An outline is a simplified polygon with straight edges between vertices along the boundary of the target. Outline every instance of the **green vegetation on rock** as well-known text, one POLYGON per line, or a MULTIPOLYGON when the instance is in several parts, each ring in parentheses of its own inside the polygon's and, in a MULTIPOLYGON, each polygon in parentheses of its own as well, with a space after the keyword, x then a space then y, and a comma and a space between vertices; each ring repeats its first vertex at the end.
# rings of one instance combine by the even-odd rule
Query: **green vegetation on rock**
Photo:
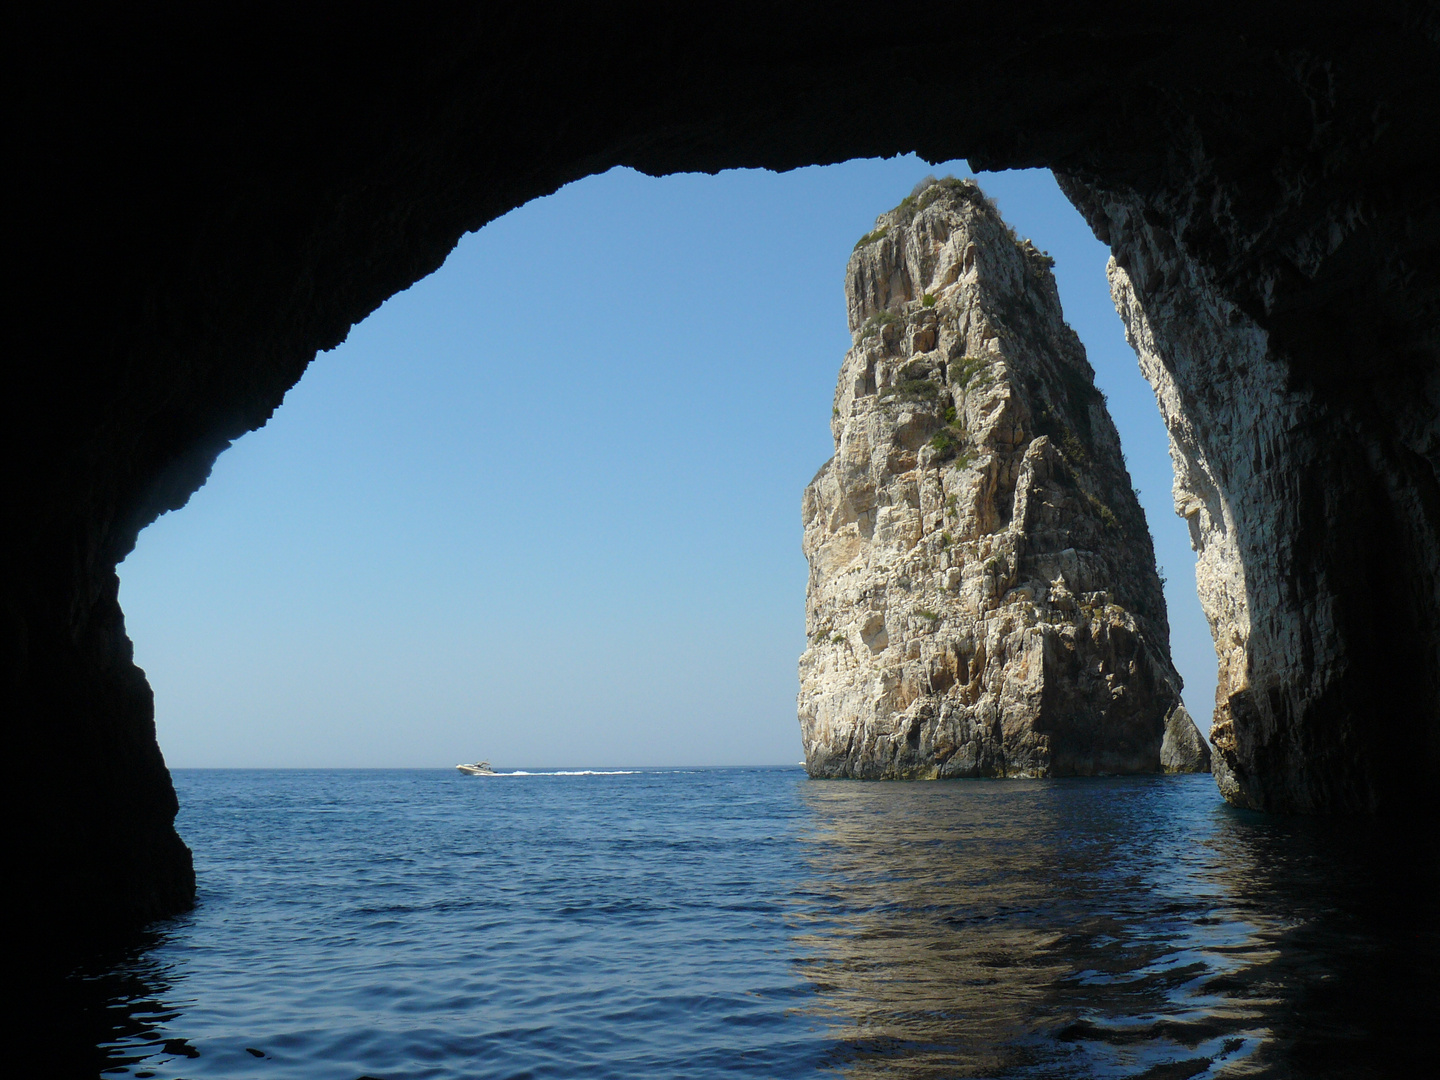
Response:
POLYGON ((857 241, 852 250, 857 250, 866 245, 877 241, 883 238, 888 232, 888 228, 883 226, 871 232, 865 234, 857 241))
POLYGON ((885 326, 899 321, 899 316, 887 310, 882 310, 871 315, 862 325, 860 335, 863 340, 877 333, 885 326))
POLYGON ((1118 531, 1120 527, 1117 518, 1111 509, 1103 502, 1095 496, 1086 491, 1085 497, 1097 514, 1107 529, 1118 531))
POLYGON ((898 400, 923 400, 937 398, 940 389, 934 381, 926 378, 904 380, 880 391, 879 398, 882 402, 898 400))
POLYGON ((979 372, 989 367, 991 361, 982 357, 965 356, 958 363, 951 366, 949 373, 951 383, 962 388, 966 388, 979 372))

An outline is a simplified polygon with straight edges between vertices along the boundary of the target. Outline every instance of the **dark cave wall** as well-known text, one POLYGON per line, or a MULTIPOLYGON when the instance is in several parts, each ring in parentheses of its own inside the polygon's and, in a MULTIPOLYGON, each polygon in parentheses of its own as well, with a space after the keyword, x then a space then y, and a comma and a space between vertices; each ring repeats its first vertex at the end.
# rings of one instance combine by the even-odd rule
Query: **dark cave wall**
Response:
MULTIPOLYGON (((1376 407, 1395 391, 1380 378, 1336 396, 1305 380, 1302 358, 1276 349, 1276 338, 1217 292, 1209 275, 1183 252, 1166 243, 1132 201, 1088 198, 1072 187, 1072 193, 1110 235, 1116 253, 1108 270, 1117 305, 1170 430, 1177 511, 1187 520, 1198 554, 1196 582, 1216 642, 1219 676, 1212 734, 1217 782, 1229 802, 1260 809, 1298 811, 1397 809, 1432 799, 1440 641, 1435 447, 1396 439, 1393 423, 1405 410, 1376 407)), ((1425 401, 1423 380, 1409 412, 1425 401)))
MULTIPOLYGON (((1054 4, 924 7, 729 5, 701 17, 632 7, 456 5, 279 9, 32 7, 13 15, 9 66, 15 88, 13 242, 19 280, 6 395, 9 454, 3 593, 13 819, 33 917, 125 925, 186 906, 194 892, 187 853, 174 832, 175 797, 154 739, 151 692, 130 658, 113 572, 147 522, 184 504, 228 442, 265 422, 317 350, 331 347, 387 297, 438 267, 461 234, 575 178, 625 163, 652 173, 750 166, 782 168, 915 150, 932 161, 968 156, 975 168, 1050 166, 1062 173, 1104 238, 1106 206, 1129 206, 1150 229, 1127 257, 1138 265, 1144 244, 1173 245, 1213 289, 1262 329, 1288 384, 1344 406, 1350 450, 1326 437, 1308 489, 1322 493, 1343 472, 1393 538, 1378 546, 1358 527, 1327 547, 1323 533, 1295 526, 1312 563, 1358 567, 1332 575, 1357 658, 1391 655, 1385 706, 1415 714, 1412 765, 1397 778, 1365 762, 1387 746, 1358 665, 1336 672, 1335 710, 1282 762, 1257 756, 1254 769, 1302 772, 1252 798, 1256 806, 1383 809, 1437 779, 1434 564, 1421 565, 1436 540, 1436 332, 1440 285, 1434 178, 1440 48, 1434 4, 1054 4), (1361 757, 1365 784, 1307 788, 1305 762, 1325 753, 1361 757), (1394 652, 1395 624, 1412 637, 1394 652)), ((1233 709, 1238 730, 1293 725, 1291 712, 1233 709)), ((1267 687, 1309 676, 1278 670, 1267 687)))
POLYGON ((1063 175, 1061 184, 1113 252, 1112 285, 1133 340, 1137 319, 1152 341, 1159 391, 1169 389, 1178 416, 1166 418, 1183 466, 1178 487, 1194 479, 1223 513, 1192 513, 1192 536, 1233 546, 1240 584, 1234 604, 1206 595, 1205 554, 1200 559, 1202 600, 1216 635, 1221 677, 1214 718, 1217 779, 1228 801, 1260 809, 1309 812, 1434 807, 1440 760, 1440 344, 1440 300, 1435 290, 1440 233, 1440 186, 1436 180, 1437 105, 1434 7, 1400 46, 1373 27, 1360 27, 1344 56, 1292 49, 1275 56, 1292 78, 1293 98, 1266 108, 1196 116, 1173 135, 1160 182, 1121 185, 1099 175, 1063 175), (1399 93, 1384 72, 1409 57, 1418 77, 1399 93))

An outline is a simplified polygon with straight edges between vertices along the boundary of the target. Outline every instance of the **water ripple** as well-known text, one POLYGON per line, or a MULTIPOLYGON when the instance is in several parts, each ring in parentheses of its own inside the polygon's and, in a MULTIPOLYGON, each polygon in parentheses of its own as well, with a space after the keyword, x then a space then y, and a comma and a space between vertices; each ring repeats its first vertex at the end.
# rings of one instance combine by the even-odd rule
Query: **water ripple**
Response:
POLYGON ((885 784, 807 782, 797 770, 572 771, 531 774, 500 783, 444 771, 178 772, 183 831, 195 850, 202 894, 196 911, 78 969, 53 998, 63 1034, 46 1044, 57 1075, 415 1080, 460 1077, 1007 1077, 1378 1077, 1422 1074, 1429 1067, 1440 943, 1435 837, 1389 823, 1276 820, 1225 808, 1207 778, 885 784))

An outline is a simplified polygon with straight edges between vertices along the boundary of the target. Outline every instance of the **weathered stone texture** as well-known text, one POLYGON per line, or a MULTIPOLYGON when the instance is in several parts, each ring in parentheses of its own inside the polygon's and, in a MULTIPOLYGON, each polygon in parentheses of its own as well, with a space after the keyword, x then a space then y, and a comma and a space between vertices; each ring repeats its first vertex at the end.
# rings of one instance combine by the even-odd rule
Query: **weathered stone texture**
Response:
POLYGON ((1177 704, 1166 719, 1160 754, 1161 766, 1168 773, 1212 772, 1212 755, 1205 741, 1183 704, 1177 704))
MULTIPOLYGON (((1433 373, 1405 395, 1377 342, 1372 377, 1347 392, 1343 382, 1305 377, 1295 355, 1217 289, 1211 276, 1158 223, 1165 219, 1132 196, 1087 193, 1071 183, 1071 193, 1113 244, 1108 272, 1112 295, 1169 431, 1176 512, 1187 520, 1197 557, 1197 589, 1215 641, 1219 675, 1211 735, 1216 779, 1227 801, 1252 808, 1289 811, 1345 807, 1372 809, 1427 797, 1419 788, 1406 795, 1387 774, 1414 769, 1435 756, 1434 701, 1416 690, 1434 681, 1440 662, 1434 612, 1440 608, 1440 556, 1433 505, 1426 505, 1440 462, 1439 387, 1433 373)), ((1309 368, 1323 372, 1327 349, 1317 349, 1309 368)))
POLYGON ((1164 765, 1176 770, 1204 767, 1192 744, 1204 745, 1179 703, 1180 680, 1170 663, 1165 606, 1148 532, 1123 463, 1119 441, 1077 337, 1064 323, 1048 257, 1014 235, 974 184, 949 180, 923 185, 858 244, 845 276, 849 324, 856 341, 841 367, 832 423, 837 452, 805 490, 803 512, 810 576, 799 708, 808 769, 812 775, 871 777, 1022 776, 1160 771, 1167 716, 1190 753, 1175 752, 1164 765))

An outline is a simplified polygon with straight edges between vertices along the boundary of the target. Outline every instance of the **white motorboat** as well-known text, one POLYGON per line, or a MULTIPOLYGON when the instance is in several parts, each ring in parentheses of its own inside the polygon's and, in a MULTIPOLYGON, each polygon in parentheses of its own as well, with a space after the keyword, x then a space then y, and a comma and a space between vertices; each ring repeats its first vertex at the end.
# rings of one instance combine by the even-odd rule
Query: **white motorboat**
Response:
POLYGON ((491 776, 498 775, 488 762, 481 761, 473 764, 460 764, 456 766, 458 770, 468 775, 483 776, 491 776))

